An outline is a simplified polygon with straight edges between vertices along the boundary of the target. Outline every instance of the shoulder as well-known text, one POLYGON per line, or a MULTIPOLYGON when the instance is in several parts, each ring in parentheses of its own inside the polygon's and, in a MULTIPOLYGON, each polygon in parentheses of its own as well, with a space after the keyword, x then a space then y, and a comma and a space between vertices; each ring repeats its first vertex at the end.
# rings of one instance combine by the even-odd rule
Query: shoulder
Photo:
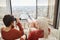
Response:
POLYGON ((5 29, 5 27, 1 27, 0 29, 1 31, 5 29))
POLYGON ((36 34, 36 30, 32 31, 30 31, 29 36, 30 37, 35 35, 36 34))
POLYGON ((31 30, 30 35, 34 35, 38 33, 44 33, 44 30, 34 30, 36 31, 32 31, 31 30))
POLYGON ((11 31, 16 32, 20 32, 18 30, 13 28, 12 30, 11 28, 11 31))
POLYGON ((42 32, 44 32, 44 30, 33 30, 35 31, 31 31, 31 33, 42 32))
POLYGON ((13 29, 10 31, 16 34, 21 34, 22 32, 16 29, 13 29))
POLYGON ((37 30, 37 32, 42 33, 40 32, 44 32, 44 30, 37 30))

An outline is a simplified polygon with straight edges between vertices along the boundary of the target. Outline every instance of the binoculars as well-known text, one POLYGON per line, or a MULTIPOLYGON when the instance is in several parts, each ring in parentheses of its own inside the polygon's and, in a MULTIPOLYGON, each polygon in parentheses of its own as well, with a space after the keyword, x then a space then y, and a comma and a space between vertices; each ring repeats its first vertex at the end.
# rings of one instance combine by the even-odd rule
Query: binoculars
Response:
MULTIPOLYGON (((14 21, 16 21, 16 18, 14 18, 14 21)), ((20 20, 22 19, 20 18, 19 18, 20 20)))

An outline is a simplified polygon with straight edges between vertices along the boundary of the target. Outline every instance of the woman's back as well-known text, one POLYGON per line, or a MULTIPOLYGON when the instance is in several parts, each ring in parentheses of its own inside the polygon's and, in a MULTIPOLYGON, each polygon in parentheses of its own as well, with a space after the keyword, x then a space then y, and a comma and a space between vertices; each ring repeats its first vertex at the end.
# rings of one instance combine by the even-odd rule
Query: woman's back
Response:
POLYGON ((20 38, 24 33, 23 28, 20 22, 19 18, 15 18, 17 19, 15 20, 14 16, 10 15, 5 15, 3 19, 3 24, 4 22, 5 27, 1 29, 1 35, 4 40, 14 40, 20 38), (20 28, 18 29, 20 30, 14 29, 15 28, 14 25, 14 21, 16 21, 16 25, 20 28))
POLYGON ((2 38, 6 40, 10 40, 8 39, 12 40, 13 38, 13 40, 18 38, 19 33, 18 35, 17 32, 17 30, 13 29, 11 29, 11 30, 7 32, 2 29, 1 34, 2 34, 2 38))
POLYGON ((16 24, 18 25, 20 30, 19 31, 13 28, 12 28, 8 31, 4 30, 4 28, 1 29, 1 34, 3 39, 6 40, 14 40, 19 38, 24 34, 22 26, 21 27, 20 23, 16 24))
MULTIPOLYGON (((43 38, 44 36, 44 30, 36 30, 31 32, 30 33, 28 39, 29 40, 38 40, 39 38, 43 38)), ((50 29, 48 28, 49 33, 50 31, 50 29)))

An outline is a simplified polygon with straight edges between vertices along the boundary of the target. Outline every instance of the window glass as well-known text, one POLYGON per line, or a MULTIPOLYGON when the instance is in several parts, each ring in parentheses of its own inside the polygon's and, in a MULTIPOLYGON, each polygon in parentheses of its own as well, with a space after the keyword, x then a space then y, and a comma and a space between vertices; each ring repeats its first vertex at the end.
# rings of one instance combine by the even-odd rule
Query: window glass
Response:
POLYGON ((50 20, 49 24, 53 25, 54 13, 55 1, 56 0, 11 0, 12 10, 12 14, 16 17, 18 17, 22 19, 26 19, 30 17, 34 18, 38 17, 37 18, 41 17, 45 17, 49 19, 50 20), (36 8, 36 6, 37 6, 37 7, 36 8))
POLYGON ((51 23, 49 23, 53 25, 54 13, 55 1, 56 0, 38 0, 37 3, 38 8, 37 6, 38 12, 38 17, 41 17, 39 16, 44 17, 45 17, 49 19, 50 19, 51 23))
POLYGON ((11 0, 12 8, 12 12, 13 10, 12 14, 16 17, 20 17, 18 18, 25 19, 29 17, 26 15, 29 15, 33 17, 34 18, 36 18, 36 0, 11 0))
POLYGON ((2 18, 5 16, 3 15, 10 14, 9 8, 8 4, 9 5, 8 1, 6 0, 0 0, 0 27, 3 25, 2 18))

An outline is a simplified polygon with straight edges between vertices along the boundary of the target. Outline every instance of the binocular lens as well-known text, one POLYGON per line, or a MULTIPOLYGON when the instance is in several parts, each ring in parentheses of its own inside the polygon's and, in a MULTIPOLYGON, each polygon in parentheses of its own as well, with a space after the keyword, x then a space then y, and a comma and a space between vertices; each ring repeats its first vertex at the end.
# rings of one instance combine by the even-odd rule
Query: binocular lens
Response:
MULTIPOLYGON (((14 21, 16 21, 16 18, 14 18, 14 21)), ((20 20, 22 19, 20 18, 19 18, 20 20)))

